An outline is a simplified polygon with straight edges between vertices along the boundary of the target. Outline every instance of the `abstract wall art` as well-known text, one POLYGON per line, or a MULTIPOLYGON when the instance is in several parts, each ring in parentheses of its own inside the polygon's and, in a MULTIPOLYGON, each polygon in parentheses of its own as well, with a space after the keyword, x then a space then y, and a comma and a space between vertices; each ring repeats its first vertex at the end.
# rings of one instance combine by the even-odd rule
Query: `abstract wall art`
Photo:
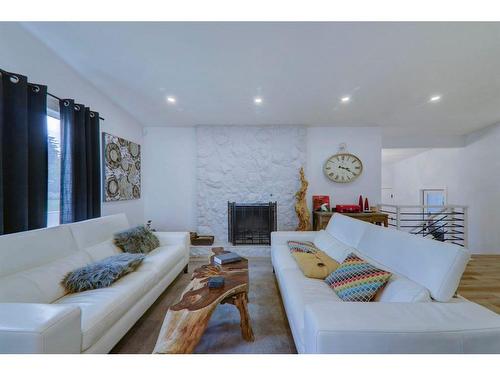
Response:
POLYGON ((104 187, 104 192, 103 197, 105 202, 125 200, 138 199, 141 197, 141 154, 140 145, 116 136, 103 132, 103 145, 104 175, 103 179, 104 187))

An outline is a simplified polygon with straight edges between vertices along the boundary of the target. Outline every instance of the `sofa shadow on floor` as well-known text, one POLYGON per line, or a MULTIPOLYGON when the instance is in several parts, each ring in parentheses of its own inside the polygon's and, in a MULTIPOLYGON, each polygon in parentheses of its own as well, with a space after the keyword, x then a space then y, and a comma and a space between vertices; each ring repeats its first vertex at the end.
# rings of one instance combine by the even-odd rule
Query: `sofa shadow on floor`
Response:
MULTIPOLYGON (((218 305, 209 322, 206 330, 194 353, 201 354, 284 354, 297 353, 273 272, 270 258, 249 258, 250 267, 249 310, 251 322, 255 337, 255 342, 246 342, 241 336, 239 311, 231 304, 218 305)), ((110 353, 121 354, 148 354, 153 351, 164 317, 169 306, 176 303, 190 280, 191 274, 195 268, 207 263, 207 258, 192 258, 189 263, 189 273, 181 274, 166 290, 113 349, 110 353)))

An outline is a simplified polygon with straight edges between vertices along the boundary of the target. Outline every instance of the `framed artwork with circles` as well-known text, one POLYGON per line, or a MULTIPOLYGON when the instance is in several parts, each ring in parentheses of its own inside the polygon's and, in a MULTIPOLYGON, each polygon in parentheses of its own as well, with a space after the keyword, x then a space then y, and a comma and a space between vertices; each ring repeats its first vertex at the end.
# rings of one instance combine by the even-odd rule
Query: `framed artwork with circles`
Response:
POLYGON ((104 132, 102 133, 103 143, 103 160, 104 164, 103 173, 104 191, 103 198, 105 202, 126 200, 139 199, 141 196, 141 152, 140 145, 116 136, 104 132))

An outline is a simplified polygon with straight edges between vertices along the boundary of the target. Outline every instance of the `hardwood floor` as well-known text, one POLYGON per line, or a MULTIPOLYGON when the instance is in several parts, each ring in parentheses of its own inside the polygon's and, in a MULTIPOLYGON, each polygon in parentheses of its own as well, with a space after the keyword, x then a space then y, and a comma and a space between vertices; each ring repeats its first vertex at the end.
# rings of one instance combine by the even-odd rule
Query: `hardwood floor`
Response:
POLYGON ((458 294, 495 312, 500 314, 500 255, 473 255, 464 273, 458 290, 458 294))

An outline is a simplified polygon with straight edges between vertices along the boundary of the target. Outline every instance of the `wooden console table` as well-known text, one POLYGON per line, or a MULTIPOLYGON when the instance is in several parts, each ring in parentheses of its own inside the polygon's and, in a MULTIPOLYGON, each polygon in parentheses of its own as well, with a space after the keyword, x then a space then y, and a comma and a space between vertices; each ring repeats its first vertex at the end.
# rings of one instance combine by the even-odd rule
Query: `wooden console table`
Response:
MULTIPOLYGON (((372 223, 378 225, 383 225, 384 227, 388 227, 388 214, 383 213, 379 212, 361 212, 359 213, 338 213, 336 214, 341 214, 364 221, 372 223)), ((321 212, 317 211, 313 213, 313 230, 318 231, 326 227, 330 219, 336 212, 321 212)))

